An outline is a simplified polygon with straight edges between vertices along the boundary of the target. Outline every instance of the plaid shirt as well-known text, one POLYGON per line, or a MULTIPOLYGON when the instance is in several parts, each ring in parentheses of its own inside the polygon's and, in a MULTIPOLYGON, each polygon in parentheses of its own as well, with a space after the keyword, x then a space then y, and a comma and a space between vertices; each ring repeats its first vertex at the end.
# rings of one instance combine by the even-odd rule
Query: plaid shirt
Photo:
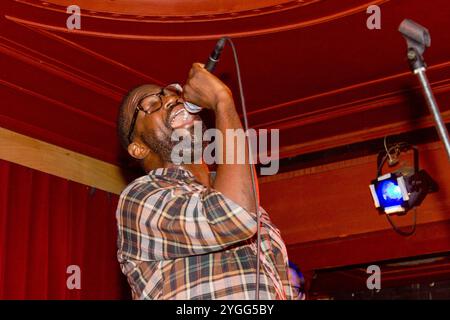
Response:
MULTIPOLYGON (((214 189, 208 188, 196 181, 191 173, 183 169, 166 168, 150 171, 148 175, 137 179, 125 188, 120 197, 116 214, 118 225, 118 259, 132 289, 133 299, 255 299, 256 259, 256 217, 214 189)), ((286 249, 279 231, 271 222, 266 212, 261 208, 261 232, 262 244, 261 248, 260 299, 292 299, 292 292, 288 278, 286 249)))

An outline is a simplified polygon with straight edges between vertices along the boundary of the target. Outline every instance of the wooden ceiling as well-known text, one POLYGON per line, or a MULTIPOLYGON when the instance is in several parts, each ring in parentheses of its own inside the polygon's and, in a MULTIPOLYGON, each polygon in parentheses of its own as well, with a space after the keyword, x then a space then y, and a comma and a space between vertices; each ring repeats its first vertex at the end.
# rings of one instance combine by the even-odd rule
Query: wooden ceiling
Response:
MULTIPOLYGON (((124 93, 138 84, 184 82, 192 62, 205 60, 220 36, 229 35, 234 39, 239 55, 250 124, 253 128, 280 128, 281 157, 303 154, 417 129, 433 125, 419 90, 417 81, 409 71, 405 56, 406 43, 396 29, 403 18, 410 18, 427 27, 431 31, 432 45, 425 55, 429 68, 429 77, 446 121, 450 121, 450 34, 448 30, 449 5, 447 0, 422 1, 418 0, 310 0, 198 1, 166 0, 69 1, 7 0, 0 3, 0 93, 2 98, 0 126, 113 163, 119 162, 119 148, 115 134, 115 120, 120 100, 124 93), (76 4, 81 7, 81 30, 66 29, 66 5, 76 4), (381 7, 381 30, 368 30, 366 9, 372 3, 381 7)), ((238 98, 232 51, 226 48, 216 72, 232 89, 238 98)))
POLYGON ((235 13, 241 15, 245 11, 249 11, 257 12, 263 10, 265 11, 274 9, 279 11, 280 7, 291 6, 299 6, 316 1, 310 1, 263 0, 255 1, 229 0, 218 0, 214 1, 206 0, 197 0, 193 1, 177 0, 164 1, 158 0, 129 0, 99 1, 81 0, 75 2, 71 0, 50 0, 46 5, 53 4, 66 7, 75 4, 88 11, 95 14, 106 13, 114 13, 122 15, 130 15, 139 16, 139 18, 148 18, 159 19, 164 16, 165 18, 172 17, 186 17, 210 15, 224 15, 224 16, 235 13))

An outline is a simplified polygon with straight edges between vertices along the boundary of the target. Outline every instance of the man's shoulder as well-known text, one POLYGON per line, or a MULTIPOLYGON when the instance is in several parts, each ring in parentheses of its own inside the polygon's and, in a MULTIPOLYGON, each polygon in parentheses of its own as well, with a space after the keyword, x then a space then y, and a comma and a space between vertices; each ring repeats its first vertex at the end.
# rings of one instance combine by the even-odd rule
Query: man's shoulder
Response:
POLYGON ((167 188, 163 181, 160 180, 154 177, 147 175, 140 177, 129 183, 121 193, 120 198, 141 198, 150 194, 156 191, 167 188))

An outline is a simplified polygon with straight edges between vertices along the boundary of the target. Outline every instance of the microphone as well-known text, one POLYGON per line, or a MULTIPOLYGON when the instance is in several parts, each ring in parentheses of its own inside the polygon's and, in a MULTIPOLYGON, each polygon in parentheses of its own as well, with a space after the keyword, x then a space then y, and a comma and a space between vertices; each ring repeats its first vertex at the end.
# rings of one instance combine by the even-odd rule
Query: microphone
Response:
POLYGON ((218 40, 214 49, 208 59, 208 60, 205 65, 205 69, 209 71, 209 72, 213 72, 222 52, 225 45, 226 39, 227 38, 223 37, 222 38, 218 40))
MULTIPOLYGON (((205 64, 205 69, 212 73, 213 72, 223 50, 227 38, 225 37, 221 37, 217 42, 214 49, 211 53, 206 63, 205 64)), ((189 102, 184 102, 184 105, 185 109, 191 113, 196 113, 201 112, 202 108, 196 105, 189 102)))
POLYGON ((417 23, 409 19, 404 19, 400 25, 398 30, 403 36, 407 41, 408 46, 415 44, 423 47, 420 53, 422 54, 424 50, 424 47, 430 47, 431 43, 431 39, 429 31, 424 27, 417 23))

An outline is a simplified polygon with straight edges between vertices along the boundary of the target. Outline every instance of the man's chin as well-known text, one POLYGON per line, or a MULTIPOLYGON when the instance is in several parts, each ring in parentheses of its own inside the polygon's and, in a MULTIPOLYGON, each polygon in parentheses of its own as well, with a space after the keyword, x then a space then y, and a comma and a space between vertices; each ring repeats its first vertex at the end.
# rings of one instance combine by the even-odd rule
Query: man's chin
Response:
POLYGON ((201 119, 198 115, 190 115, 188 118, 184 119, 178 119, 172 123, 171 122, 170 126, 173 130, 182 129, 187 129, 193 127, 194 125, 198 125, 203 128, 203 123, 201 119))
POLYGON ((185 137, 189 135, 193 138, 195 133, 203 135, 203 133, 205 129, 201 120, 193 119, 194 120, 187 121, 183 123, 176 126, 171 127, 172 131, 173 131, 172 136, 174 132, 178 137, 185 137))

